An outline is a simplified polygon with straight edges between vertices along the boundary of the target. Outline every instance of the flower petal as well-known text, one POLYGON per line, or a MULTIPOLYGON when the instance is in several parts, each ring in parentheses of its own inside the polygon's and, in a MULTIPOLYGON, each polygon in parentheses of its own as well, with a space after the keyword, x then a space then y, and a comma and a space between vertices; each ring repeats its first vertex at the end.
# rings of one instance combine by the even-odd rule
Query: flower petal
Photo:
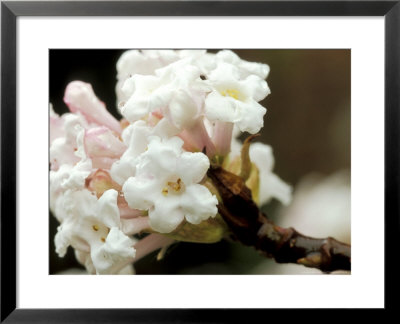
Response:
POLYGON ((232 64, 238 67, 240 72, 241 78, 245 78, 249 75, 254 74, 258 76, 263 79, 264 79, 268 76, 270 69, 268 65, 263 63, 249 62, 239 58, 240 57, 230 50, 221 50, 216 55, 217 59, 221 60, 228 63, 232 64))
POLYGON ((137 209, 146 210, 150 209, 153 205, 155 200, 161 193, 160 185, 159 181, 155 178, 151 178, 137 177, 129 177, 124 184, 122 189, 125 198, 130 208, 137 209))
POLYGON ((259 204, 262 205, 266 203, 272 199, 270 198, 275 198, 279 200, 282 204, 287 205, 291 202, 292 196, 292 188, 278 177, 278 176, 272 173, 267 175, 260 173, 260 181, 259 200, 259 204))
POLYGON ((210 166, 209 160, 205 154, 198 152, 193 153, 189 152, 184 152, 180 157, 178 163, 179 167, 178 170, 179 176, 185 184, 197 183, 201 181, 205 175, 207 171, 210 166))
POLYGON ((115 189, 110 189, 105 191, 102 196, 98 199, 97 206, 95 216, 97 218, 109 228, 115 227, 119 227, 120 221, 120 216, 118 207, 117 202, 118 193, 115 189))
POLYGON ((98 274, 112 274, 118 272, 123 268, 124 268, 129 261, 133 261, 136 252, 133 246, 134 242, 127 236, 120 231, 117 227, 113 227, 110 231, 104 244, 101 244, 95 248, 91 250, 91 255, 94 267, 95 267, 98 274))
POLYGON ((215 217, 217 213, 217 207, 218 202, 216 197, 210 193, 210 191, 204 186, 197 184, 193 184, 186 187, 186 192, 182 195, 180 204, 185 215, 187 221, 193 224, 198 224, 203 221, 211 217, 215 217))
POLYGON ((267 109, 256 102, 252 100, 248 102, 242 103, 240 105, 240 117, 237 121, 236 124, 242 132, 246 131, 252 134, 257 133, 263 127, 264 123, 263 119, 267 109))
POLYGON ((180 90, 174 91, 173 96, 169 104, 166 109, 164 115, 168 117, 172 124, 176 126, 177 128, 182 129, 187 127, 191 127, 196 121, 199 116, 198 112, 198 108, 191 95, 186 91, 179 89, 180 90))
POLYGON ((184 213, 179 205, 180 201, 180 195, 175 196, 171 196, 167 197, 160 196, 157 200, 157 204, 155 204, 154 208, 149 210, 149 223, 152 228, 160 233, 168 233, 176 229, 177 226, 183 221, 184 217, 184 213))
POLYGON ((286 205, 290 203, 292 195, 292 188, 272 172, 274 165, 274 157, 270 146, 260 143, 255 143, 250 145, 250 158, 253 163, 255 163, 259 171, 259 204, 262 205, 268 202, 274 197, 286 205))
POLYGON ((222 96, 218 91, 213 91, 206 97, 205 102, 205 111, 206 117, 212 121, 216 121, 217 120, 225 122, 235 122, 239 119, 238 106, 238 101, 231 98, 222 96))
POLYGON ((246 87, 249 94, 254 100, 258 102, 264 99, 271 93, 271 92, 266 81, 254 75, 250 75, 250 76, 245 79, 247 80, 242 81, 243 87, 246 87))
POLYGON ((85 116, 88 122, 93 122, 99 125, 103 125, 120 134, 121 130, 119 122, 108 112, 103 102, 98 99, 94 93, 91 85, 80 81, 74 81, 69 83, 66 89, 64 97, 64 101, 72 112, 78 112, 85 116))
POLYGON ((119 158, 123 154, 127 147, 106 127, 102 126, 89 129, 85 133, 85 147, 88 154, 90 158, 96 157, 100 157, 119 158))

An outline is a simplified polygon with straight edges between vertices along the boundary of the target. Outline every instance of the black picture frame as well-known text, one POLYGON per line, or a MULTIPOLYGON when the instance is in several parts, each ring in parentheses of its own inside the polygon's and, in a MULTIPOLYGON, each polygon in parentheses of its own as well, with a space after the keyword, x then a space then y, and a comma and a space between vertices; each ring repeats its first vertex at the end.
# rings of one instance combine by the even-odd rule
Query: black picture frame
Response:
MULTIPOLYGON (((157 322, 164 323, 212 323, 253 321, 253 319, 268 320, 268 316, 281 315, 283 310, 252 309, 217 309, 211 310, 177 309, 16 309, 16 289, 16 224, 17 200, 16 145, 17 141, 16 104, 16 44, 17 38, 16 21, 19 16, 382 16, 385 20, 385 258, 385 309, 376 311, 379 319, 398 308, 398 298, 394 297, 399 285, 398 269, 395 264, 399 252, 398 241, 400 229, 399 206, 399 181, 400 69, 400 0, 394 1, 147 1, 104 1, 70 2, 2 1, 1 6, 1 322, 10 323, 90 323, 94 322, 139 323, 157 322)), ((301 310, 294 310, 290 315, 285 312, 285 319, 288 316, 308 318, 301 310)), ((328 310, 332 317, 339 316, 328 310)), ((247 298, 239 293, 237 298, 247 298)), ((370 262, 374 262, 372 254, 370 262)))

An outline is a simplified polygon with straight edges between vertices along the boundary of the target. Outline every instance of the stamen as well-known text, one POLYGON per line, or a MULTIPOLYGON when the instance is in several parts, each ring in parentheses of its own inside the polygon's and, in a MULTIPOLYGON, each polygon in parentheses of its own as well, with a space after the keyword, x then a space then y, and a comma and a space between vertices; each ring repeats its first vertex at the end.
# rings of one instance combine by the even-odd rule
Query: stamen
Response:
POLYGON ((93 225, 92 227, 94 231, 98 231, 99 229, 100 228, 96 225, 93 225))
POLYGON ((101 237, 101 240, 104 244, 106 240, 104 237, 101 237))
POLYGON ((181 179, 179 177, 176 182, 174 182, 168 181, 166 185, 162 190, 162 194, 165 196, 167 196, 171 189, 174 192, 178 193, 182 190, 183 186, 183 183, 181 179))
POLYGON ((220 92, 223 96, 229 96, 237 100, 239 99, 239 91, 235 89, 226 89, 228 90, 224 90, 220 92))
POLYGON ((168 182, 167 185, 175 191, 178 192, 181 190, 181 180, 182 179, 178 178, 177 182, 168 182))

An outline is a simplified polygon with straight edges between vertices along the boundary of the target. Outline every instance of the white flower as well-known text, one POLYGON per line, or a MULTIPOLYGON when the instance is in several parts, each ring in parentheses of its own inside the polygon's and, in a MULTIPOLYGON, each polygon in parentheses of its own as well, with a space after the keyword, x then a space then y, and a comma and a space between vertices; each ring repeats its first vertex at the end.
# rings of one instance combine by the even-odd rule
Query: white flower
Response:
POLYGON ((135 255, 135 251, 133 247, 132 248, 133 242, 129 237, 124 234, 116 227, 112 227, 109 232, 106 239, 105 243, 100 245, 98 248, 94 249, 91 255, 94 265, 98 274, 102 274, 115 273, 117 269, 118 271, 125 267, 125 265, 133 261, 135 255))
MULTIPOLYGON (((258 171, 258 204, 261 206, 269 202, 273 198, 279 200, 282 204, 287 205, 291 202, 292 196, 292 187, 280 179, 273 171, 275 162, 271 146, 258 142, 250 144, 249 155, 251 162, 254 163, 258 171)), ((234 165, 241 154, 242 143, 237 138, 239 132, 237 128, 234 128, 233 132, 233 136, 231 144, 230 160, 234 165)))
POLYGON ((240 74, 238 69, 233 65, 225 63, 220 63, 216 69, 212 71, 209 77, 208 83, 212 86, 213 90, 205 99, 205 111, 206 117, 212 121, 218 121, 234 123, 242 132, 246 131, 253 134, 259 131, 263 124, 263 117, 267 110, 257 102, 266 97, 270 92, 267 84, 264 80, 257 76, 253 75, 248 76, 245 80, 240 80, 240 74))
POLYGON ((130 177, 135 175, 136 165, 137 164, 136 160, 139 156, 141 154, 146 151, 148 143, 148 138, 153 135, 159 136, 163 138, 168 138, 177 134, 177 129, 170 124, 166 119, 161 119, 154 128, 145 123, 145 121, 141 120, 135 122, 123 130, 122 137, 123 141, 127 147, 127 149, 121 157, 111 166, 110 174, 114 181, 121 185, 130 177))
POLYGON ((251 75, 255 75, 265 80, 268 76, 270 69, 267 64, 252 62, 247 61, 242 59, 236 54, 230 50, 221 50, 215 54, 211 53, 208 53, 204 50, 179 50, 179 57, 188 57, 192 58, 192 63, 198 67, 206 77, 216 68, 218 64, 223 63, 228 63, 234 65, 238 70, 240 79, 244 79, 251 75))
POLYGON ((92 164, 91 159, 86 156, 84 145, 84 138, 85 130, 77 124, 76 128, 78 131, 76 139, 77 148, 74 154, 79 158, 80 158, 79 162, 74 165, 69 171, 68 177, 65 178, 61 184, 63 189, 79 189, 83 188, 85 184, 85 180, 89 175, 92 171, 92 164))
MULTIPOLYGON (((75 139, 75 145, 69 142, 69 137, 59 138, 54 141, 50 148, 50 157, 54 164, 58 162, 57 158, 64 162, 59 168, 57 164, 57 169, 50 171, 49 180, 50 178, 50 209, 54 212, 58 203, 58 197, 68 189, 79 190, 85 187, 85 181, 92 171, 92 161, 86 156, 83 141, 85 130, 79 124, 74 127, 76 132, 75 139), (62 149, 59 148, 64 148, 66 157, 71 155, 71 157, 63 159, 53 152, 59 153, 62 157, 62 149), (57 140, 63 141, 64 145, 57 146, 57 140), (69 151, 71 148, 72 152, 69 151)), ((55 214, 59 220, 63 219, 63 212, 61 210, 55 214)))
POLYGON ((117 68, 117 81, 116 90, 118 102, 125 101, 130 97, 121 91, 121 89, 125 81, 134 74, 149 75, 154 74, 155 70, 163 67, 178 60, 179 58, 178 54, 172 50, 130 50, 123 53, 119 59, 116 66, 117 68))
MULTIPOLYGON (((56 251, 62 258, 65 254, 67 249, 70 245, 74 248, 85 253, 90 253, 91 261, 97 273, 101 274, 114 273, 120 270, 135 258, 135 251, 133 247, 134 242, 120 230, 120 226, 119 213, 117 203, 117 191, 111 189, 107 191, 98 199, 87 190, 74 191, 70 190, 66 191, 63 197, 61 208, 66 216, 59 227, 58 232, 55 238, 56 251)), ((86 259, 86 263, 91 264, 86 259)))
POLYGON ((211 53, 207 53, 207 51, 205 50, 179 50, 178 52, 180 57, 183 58, 191 58, 190 62, 194 65, 201 71, 202 75, 207 76, 210 72, 216 68, 217 64, 217 59, 215 54, 211 53))
POLYGON ((268 202, 273 198, 278 199, 282 204, 287 205, 291 202, 292 194, 292 188, 278 177, 277 175, 273 173, 274 163, 274 159, 271 146, 260 143, 254 143, 250 145, 250 159, 257 167, 259 171, 259 204, 262 205, 268 202))
POLYGON ((121 91, 130 97, 121 107, 121 113, 128 121, 133 122, 147 116, 150 112, 155 112, 169 119, 172 124, 180 129, 193 125, 201 114, 201 108, 204 96, 205 87, 201 81, 199 69, 189 63, 189 60, 183 59, 164 68, 157 70, 154 75, 139 75, 137 74, 126 80, 121 91))
POLYGON ((55 114, 51 117, 50 128, 50 161, 52 170, 57 170, 61 165, 65 164, 74 165, 79 161, 79 157, 75 153, 77 149, 77 136, 80 129, 77 125, 81 126, 81 128, 86 126, 86 123, 83 117, 75 114, 67 113, 60 118, 55 114))
POLYGON ((124 196, 130 207, 149 211, 150 226, 155 230, 162 233, 172 232, 184 219, 193 224, 198 224, 202 221, 215 216, 217 212, 217 198, 211 194, 207 188, 199 184, 209 167, 208 157, 201 153, 182 152, 182 142, 179 138, 163 139, 153 136, 150 140, 147 151, 140 155, 137 162, 135 176, 128 179, 123 186, 124 196))
POLYGON ((269 73, 270 69, 268 65, 266 64, 253 62, 249 62, 242 59, 236 54, 230 50, 223 50, 216 53, 216 58, 221 61, 235 65, 239 70, 240 78, 244 79, 250 75, 255 75, 262 79, 266 79, 269 73))

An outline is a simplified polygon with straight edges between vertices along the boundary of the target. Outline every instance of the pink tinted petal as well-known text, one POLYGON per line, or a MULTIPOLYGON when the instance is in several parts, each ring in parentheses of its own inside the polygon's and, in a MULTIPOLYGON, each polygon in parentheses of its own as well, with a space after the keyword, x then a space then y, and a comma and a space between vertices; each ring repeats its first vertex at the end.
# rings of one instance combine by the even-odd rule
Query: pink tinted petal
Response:
POLYGON ((122 228, 123 233, 127 235, 132 235, 137 234, 141 232, 145 229, 150 227, 149 222, 149 218, 147 217, 136 217, 138 218, 126 219, 121 220, 122 228))
MULTIPOLYGON (((94 192, 98 198, 102 196, 104 192, 110 189, 114 189, 119 192, 121 188, 118 184, 114 182, 109 174, 106 170, 99 169, 91 175, 86 179, 86 188, 90 191, 94 192)), ((119 200, 118 199, 118 204, 119 204, 119 200)))
POLYGON ((142 239, 137 243, 133 246, 136 250, 136 255, 134 260, 135 262, 137 261, 148 254, 154 251, 164 247, 170 245, 174 242, 174 240, 165 236, 158 234, 151 234, 146 237, 142 239))
POLYGON ((51 170, 58 170, 59 167, 64 164, 67 164, 72 166, 79 162, 80 158, 75 155, 77 148, 73 145, 67 143, 65 138, 59 137, 61 138, 57 138, 51 143, 49 153, 50 156, 51 170))
POLYGON ((117 137, 106 127, 102 126, 87 130, 85 133, 85 148, 87 153, 91 158, 98 157, 105 157, 117 159, 125 152, 126 148, 125 144, 117 137))
POLYGON ((128 219, 135 218, 142 216, 146 213, 142 210, 134 209, 130 208, 124 200, 124 202, 120 202, 119 200, 118 205, 120 213, 120 217, 124 219, 128 219))
POLYGON ((202 119, 198 119, 194 125, 189 129, 185 129, 178 135, 184 142, 183 148, 188 151, 198 151, 202 152, 204 148, 206 148, 206 152, 208 156, 213 156, 215 153, 215 148, 209 136, 205 127, 202 119))
POLYGON ((99 125, 103 125, 116 132, 121 134, 121 127, 119 123, 107 110, 103 102, 98 99, 94 93, 91 85, 80 81, 74 81, 69 83, 65 91, 64 100, 72 113, 79 112, 84 115, 88 122, 93 122, 99 125))
POLYGON ((50 130, 49 142, 50 146, 51 144, 56 138, 63 137, 65 136, 64 127, 64 121, 55 113, 51 109, 50 114, 50 118, 49 122, 50 130))
POLYGON ((126 219, 139 217, 144 216, 146 212, 137 209, 133 209, 129 207, 125 199, 120 185, 113 181, 108 171, 101 169, 99 169, 91 175, 86 179, 86 188, 90 191, 94 192, 98 198, 102 196, 104 192, 110 189, 115 189, 118 193, 117 203, 119 210, 120 214, 120 218, 124 218, 126 219))
POLYGON ((230 122, 216 121, 214 126, 213 139, 217 153, 218 154, 222 156, 226 155, 230 152, 230 148, 232 139, 233 126, 234 124, 230 122))
POLYGON ((91 159, 93 168, 101 169, 110 170, 112 165, 118 160, 114 158, 102 157, 95 157, 91 159))

